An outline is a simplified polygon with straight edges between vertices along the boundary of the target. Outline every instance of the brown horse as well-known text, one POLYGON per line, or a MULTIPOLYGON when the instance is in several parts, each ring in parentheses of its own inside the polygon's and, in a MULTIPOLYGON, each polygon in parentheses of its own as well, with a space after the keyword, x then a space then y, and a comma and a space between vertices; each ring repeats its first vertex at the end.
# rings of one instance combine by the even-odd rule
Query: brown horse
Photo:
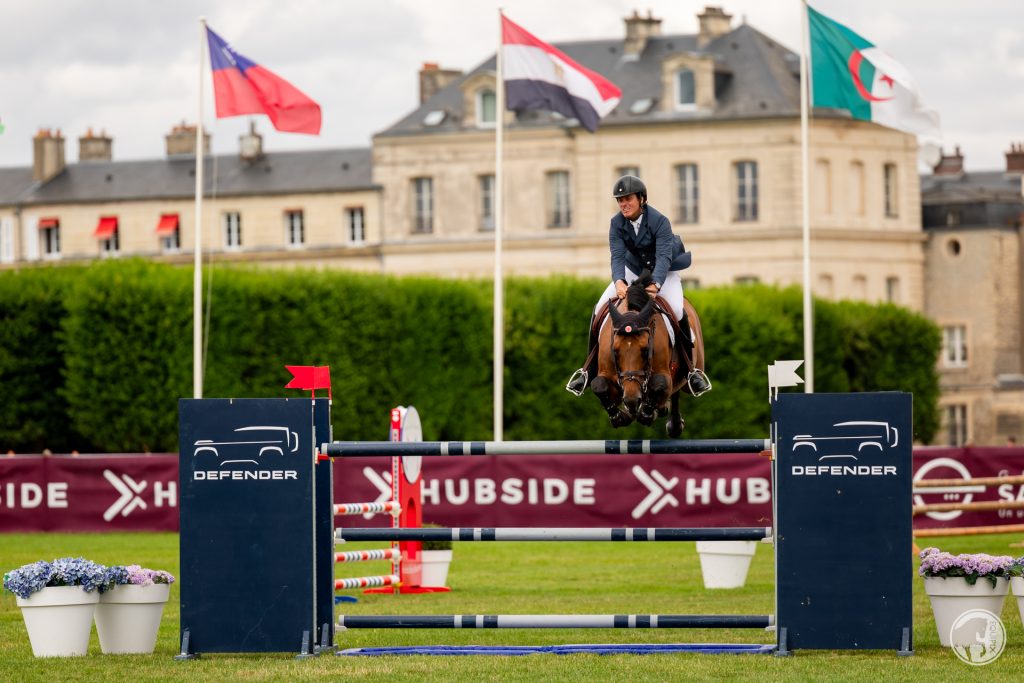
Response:
MULTIPOLYGON (((613 426, 620 427, 636 421, 649 426, 657 416, 668 415, 666 430, 670 437, 678 437, 684 428, 679 409, 679 392, 692 393, 687 381, 691 366, 704 369, 704 350, 699 318, 688 300, 684 304, 694 338, 692 353, 676 352, 671 345, 667 317, 672 315, 667 304, 655 301, 644 289, 650 282, 649 274, 645 274, 628 288, 625 300, 609 300, 608 315, 600 324, 598 364, 598 373, 590 385, 608 413, 613 426)), ((688 346, 677 334, 677 344, 682 343, 685 350, 688 346)), ((684 336, 691 330, 682 330, 684 336)))

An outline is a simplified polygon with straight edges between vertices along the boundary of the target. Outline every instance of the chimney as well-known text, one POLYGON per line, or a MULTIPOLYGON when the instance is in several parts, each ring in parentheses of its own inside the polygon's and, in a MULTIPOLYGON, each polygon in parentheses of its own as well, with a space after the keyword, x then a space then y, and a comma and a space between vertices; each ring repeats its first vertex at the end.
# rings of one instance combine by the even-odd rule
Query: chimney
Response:
POLYGON ((65 158, 64 139, 59 129, 53 132, 49 129, 40 129, 33 140, 33 180, 44 183, 63 171, 66 165, 65 158))
POLYGON ((706 6, 704 12, 698 15, 699 25, 698 44, 698 48, 703 48, 714 39, 731 31, 731 21, 732 15, 726 14, 721 7, 713 6, 706 6))
POLYGON ((1006 159, 1006 172, 1009 174, 1024 174, 1024 144, 1020 143, 1014 144, 1011 143, 1010 151, 1005 153, 1006 159))
POLYGON ((637 59, 642 53, 650 37, 661 35, 661 19, 654 18, 649 9, 647 17, 641 17, 635 9, 633 15, 624 19, 626 26, 626 36, 623 49, 625 57, 637 59))
MULTIPOLYGON (((180 125, 176 125, 169 134, 165 135, 167 155, 169 157, 196 156, 196 126, 187 124, 184 120, 180 125)), ((209 154, 210 135, 204 131, 203 136, 203 154, 209 154)))
POLYGON ((79 138, 79 162, 100 161, 112 161, 112 140, 103 130, 99 135, 94 134, 91 126, 87 131, 85 135, 79 138))
MULTIPOLYGON (((946 176, 959 175, 963 173, 963 157, 959 146, 955 146, 955 151, 952 155, 948 155, 943 152, 939 161, 933 168, 933 173, 936 175, 946 176)), ((1009 163, 1009 152, 1008 154, 1008 165, 1009 163)))
POLYGON ((239 137, 240 155, 241 159, 251 163, 263 157, 262 146, 262 136, 257 133, 254 121, 250 121, 250 129, 248 133, 239 137))
POLYGON ((462 76, 462 72, 458 70, 446 69, 441 69, 437 63, 425 62, 419 72, 420 104, 426 103, 432 96, 458 78, 462 76))

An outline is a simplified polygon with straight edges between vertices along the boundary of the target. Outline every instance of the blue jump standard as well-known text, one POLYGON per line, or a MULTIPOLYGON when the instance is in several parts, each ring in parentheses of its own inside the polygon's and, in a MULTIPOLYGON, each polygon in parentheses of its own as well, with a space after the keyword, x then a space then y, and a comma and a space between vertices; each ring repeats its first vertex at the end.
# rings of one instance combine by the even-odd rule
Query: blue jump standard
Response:
POLYGON ((675 541, 760 540, 772 537, 771 527, 738 527, 734 528, 344 528, 335 530, 335 540, 340 541, 415 541, 438 540, 465 541, 675 541))
POLYGON ((482 655, 501 656, 519 656, 537 654, 598 654, 602 655, 617 654, 655 654, 678 653, 709 654, 771 654, 775 649, 776 645, 736 644, 576 644, 572 645, 538 646, 419 646, 368 648, 357 648, 338 651, 337 656, 439 655, 444 656, 478 656, 482 655))
POLYGON ((767 439, 707 439, 703 440, 615 440, 460 442, 341 442, 325 443, 321 445, 321 453, 331 457, 376 456, 533 455, 668 454, 717 454, 760 453, 771 450, 771 442, 767 439))

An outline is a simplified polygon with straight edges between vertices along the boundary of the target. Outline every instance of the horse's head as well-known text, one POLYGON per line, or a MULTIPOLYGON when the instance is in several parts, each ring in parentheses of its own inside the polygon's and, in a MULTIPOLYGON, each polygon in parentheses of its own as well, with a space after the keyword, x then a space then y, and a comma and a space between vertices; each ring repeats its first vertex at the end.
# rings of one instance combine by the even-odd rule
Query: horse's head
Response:
POLYGON ((642 399, 651 375, 651 362, 654 345, 654 337, 651 319, 655 309, 654 301, 649 296, 640 310, 629 310, 626 300, 619 304, 625 311, 614 305, 609 307, 613 329, 612 338, 612 358, 623 395, 622 401, 629 413, 634 415, 642 399))

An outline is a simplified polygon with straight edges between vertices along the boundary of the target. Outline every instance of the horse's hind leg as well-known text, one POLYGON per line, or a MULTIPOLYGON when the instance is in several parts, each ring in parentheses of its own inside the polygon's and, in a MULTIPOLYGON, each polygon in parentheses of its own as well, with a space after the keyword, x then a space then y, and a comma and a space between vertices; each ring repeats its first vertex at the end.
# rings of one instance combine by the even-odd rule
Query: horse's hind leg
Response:
POLYGON ((684 428, 684 423, 679 410, 679 392, 671 394, 669 410, 669 417, 666 423, 666 429, 667 435, 671 438, 677 438, 681 435, 684 428))

